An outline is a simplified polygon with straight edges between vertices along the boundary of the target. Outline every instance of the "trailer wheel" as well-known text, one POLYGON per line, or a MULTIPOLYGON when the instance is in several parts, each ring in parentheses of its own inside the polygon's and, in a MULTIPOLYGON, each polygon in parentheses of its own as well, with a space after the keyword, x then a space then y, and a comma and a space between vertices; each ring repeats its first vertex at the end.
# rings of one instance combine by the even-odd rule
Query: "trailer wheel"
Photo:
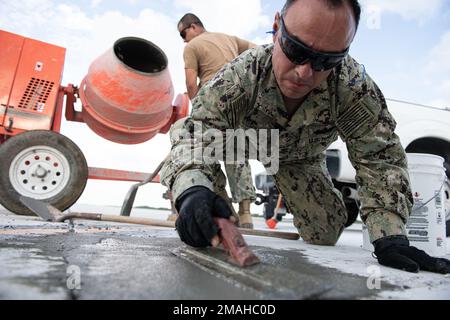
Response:
POLYGON ((87 182, 88 174, 87 164, 84 156, 80 149, 70 139, 56 132, 36 130, 23 133, 8 139, 0 148, 0 203, 7 209, 19 215, 35 215, 21 203, 19 198, 21 195, 45 201, 63 211, 73 205, 83 192, 87 182))

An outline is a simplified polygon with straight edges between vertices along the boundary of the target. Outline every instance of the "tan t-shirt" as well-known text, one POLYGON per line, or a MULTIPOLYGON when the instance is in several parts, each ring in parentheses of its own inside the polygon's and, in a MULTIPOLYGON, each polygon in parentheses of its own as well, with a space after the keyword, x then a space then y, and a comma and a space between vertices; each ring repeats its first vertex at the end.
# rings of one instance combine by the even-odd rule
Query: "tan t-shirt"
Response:
POLYGON ((199 87, 201 87, 208 81, 226 64, 234 59, 243 52, 256 45, 252 43, 234 36, 227 35, 222 33, 208 32, 204 32, 190 41, 185 47, 184 52, 185 69, 192 69, 197 70, 200 81, 199 87))

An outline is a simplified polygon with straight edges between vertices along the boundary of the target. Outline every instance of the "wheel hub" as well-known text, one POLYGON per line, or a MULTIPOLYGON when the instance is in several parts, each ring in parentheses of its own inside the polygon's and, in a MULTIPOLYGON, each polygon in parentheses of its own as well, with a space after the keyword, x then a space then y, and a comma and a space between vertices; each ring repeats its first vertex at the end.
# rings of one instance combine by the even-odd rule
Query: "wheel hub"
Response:
POLYGON ((10 181, 17 192, 22 195, 32 197, 38 199, 47 199, 55 196, 65 188, 68 182, 70 175, 70 166, 65 156, 60 151, 48 146, 36 146, 24 150, 15 157, 10 166, 10 181))
MULTIPOLYGON (((48 171, 45 169, 39 164, 38 164, 36 169, 34 175, 35 176, 42 179, 46 177, 48 175, 46 174, 51 172, 49 169, 48 171)), ((33 174, 32 175, 33 177, 33 174)))

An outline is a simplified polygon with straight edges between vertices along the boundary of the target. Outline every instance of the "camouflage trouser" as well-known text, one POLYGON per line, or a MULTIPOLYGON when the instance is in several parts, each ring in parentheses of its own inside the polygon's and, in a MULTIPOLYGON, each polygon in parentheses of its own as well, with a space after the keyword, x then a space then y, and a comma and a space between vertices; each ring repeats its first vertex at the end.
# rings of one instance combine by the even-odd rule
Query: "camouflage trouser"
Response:
POLYGON ((225 200, 229 206, 233 216, 239 221, 239 217, 233 206, 233 205, 226 190, 226 183, 227 179, 221 168, 220 164, 216 164, 213 168, 214 174, 213 173, 214 180, 211 182, 213 182, 214 192, 225 200))
POLYGON ((347 212, 340 192, 334 188, 324 161, 320 161, 311 163, 307 162, 298 162, 286 164, 281 164, 278 172, 274 177, 278 188, 283 196, 289 212, 293 214, 294 218, 294 224, 303 240, 308 243, 320 245, 335 245, 344 229, 344 226, 347 220, 347 212))
POLYGON ((245 164, 225 164, 225 168, 232 196, 232 202, 238 203, 244 200, 250 200, 253 202, 256 198, 256 193, 255 188, 253 184, 253 180, 250 166, 247 161, 245 164))

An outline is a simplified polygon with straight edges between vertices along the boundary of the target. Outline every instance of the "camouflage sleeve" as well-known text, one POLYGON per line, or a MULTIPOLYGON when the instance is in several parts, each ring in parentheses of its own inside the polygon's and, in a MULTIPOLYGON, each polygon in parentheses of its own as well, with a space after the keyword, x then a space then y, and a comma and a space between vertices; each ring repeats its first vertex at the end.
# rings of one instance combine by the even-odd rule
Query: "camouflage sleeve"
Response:
POLYGON ((161 183, 172 190, 174 200, 187 189, 193 186, 205 186, 214 192, 214 181, 219 174, 220 166, 216 158, 222 159, 217 153, 224 150, 209 143, 213 140, 218 146, 223 139, 226 129, 233 129, 242 117, 242 112, 247 100, 247 95, 241 84, 241 76, 244 70, 239 65, 243 63, 242 59, 237 59, 225 67, 210 81, 201 89, 196 97, 192 102, 193 108, 190 116, 180 120, 173 126, 170 133, 172 146, 171 160, 166 163, 161 172, 161 183), (214 140, 210 137, 214 135, 214 140))
POLYGON ((371 242, 383 237, 393 235, 406 235, 405 224, 411 211, 413 200, 407 168, 406 154, 395 132, 396 122, 388 111, 386 102, 381 91, 365 72, 364 67, 350 59, 341 72, 339 81, 346 89, 342 88, 341 93, 346 90, 346 94, 340 94, 341 104, 337 118, 337 125, 340 135, 346 143, 349 154, 349 158, 356 171, 356 181, 359 188, 358 192, 361 203, 361 218, 368 228, 371 242))

